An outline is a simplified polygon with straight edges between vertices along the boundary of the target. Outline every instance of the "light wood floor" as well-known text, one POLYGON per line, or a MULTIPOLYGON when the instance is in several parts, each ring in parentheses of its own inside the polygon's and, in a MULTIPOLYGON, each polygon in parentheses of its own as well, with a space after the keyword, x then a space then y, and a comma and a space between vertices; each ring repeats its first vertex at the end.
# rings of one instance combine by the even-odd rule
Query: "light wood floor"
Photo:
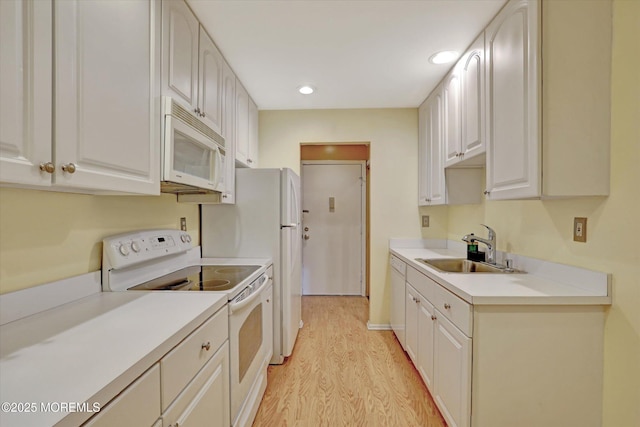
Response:
POLYGON ((268 372, 268 385, 253 426, 302 426, 306 427, 325 426, 419 426, 442 427, 446 425, 418 374, 391 331, 368 331, 366 325, 368 314, 368 299, 361 297, 304 296, 302 300, 302 315, 305 326, 300 331, 292 356, 282 365, 270 366, 268 372))

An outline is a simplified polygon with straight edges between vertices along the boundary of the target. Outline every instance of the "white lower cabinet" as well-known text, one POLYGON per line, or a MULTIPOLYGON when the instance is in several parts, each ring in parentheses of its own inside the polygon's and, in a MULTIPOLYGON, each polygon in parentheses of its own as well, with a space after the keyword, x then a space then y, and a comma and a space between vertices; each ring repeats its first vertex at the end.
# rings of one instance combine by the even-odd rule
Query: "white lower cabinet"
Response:
POLYGON ((477 427, 600 426, 602 418, 603 352, 605 307, 596 305, 472 305, 458 297, 437 282, 407 264, 406 283, 406 351, 420 374, 449 427, 477 427))
POLYGON ((391 293, 390 316, 391 326, 398 340, 403 348, 405 348, 405 302, 406 298, 405 293, 405 284, 406 264, 395 256, 391 255, 390 258, 391 285, 391 293))
MULTIPOLYGON (((471 338, 467 336, 442 313, 434 306, 438 299, 439 285, 410 266, 407 270, 406 299, 406 308, 407 352, 428 388, 447 423, 451 427, 470 426, 471 360, 471 338)), ((451 294, 451 298, 457 298, 451 294)))
POLYGON ((104 407, 83 426, 89 427, 135 426, 150 426, 157 420, 160 412, 160 369, 157 363, 128 387, 116 398, 104 407))
POLYGON ((470 426, 471 382, 471 370, 472 352, 471 339, 465 335, 442 315, 439 311, 435 309, 434 320, 435 328, 431 332, 434 338, 433 355, 434 373, 433 390, 434 398, 444 417, 449 427, 470 426))
POLYGON ((127 387, 115 398, 101 408, 99 412, 83 425, 89 427, 134 426, 171 427, 229 427, 231 422, 230 417, 230 391, 228 325, 228 311, 226 306, 198 327, 136 380, 127 387))
POLYGON ((229 356, 228 341, 223 345, 189 384, 163 415, 163 425, 173 427, 197 427, 201 426, 220 427, 228 427, 230 423, 229 363, 229 356))

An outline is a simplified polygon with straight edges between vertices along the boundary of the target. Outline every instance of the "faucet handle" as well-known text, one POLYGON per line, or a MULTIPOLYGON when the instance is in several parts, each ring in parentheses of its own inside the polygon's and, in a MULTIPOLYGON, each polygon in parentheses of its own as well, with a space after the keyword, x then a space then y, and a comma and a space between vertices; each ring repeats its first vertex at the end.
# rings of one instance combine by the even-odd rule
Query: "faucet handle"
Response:
POLYGON ((488 236, 489 240, 491 240, 495 238, 495 231, 490 227, 484 224, 480 224, 483 226, 487 229, 489 234, 488 236))

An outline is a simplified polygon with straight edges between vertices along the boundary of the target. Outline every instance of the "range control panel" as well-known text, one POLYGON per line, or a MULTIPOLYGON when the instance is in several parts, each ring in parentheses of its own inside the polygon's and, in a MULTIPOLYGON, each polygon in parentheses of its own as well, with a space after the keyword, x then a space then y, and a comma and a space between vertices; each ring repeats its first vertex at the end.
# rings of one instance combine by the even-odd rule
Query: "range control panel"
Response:
POLYGON ((152 260, 172 254, 178 254, 186 251, 192 248, 192 238, 188 233, 183 231, 169 229, 171 230, 148 230, 111 236, 103 240, 103 264, 108 264, 109 268, 114 269, 119 269, 143 262, 152 260))

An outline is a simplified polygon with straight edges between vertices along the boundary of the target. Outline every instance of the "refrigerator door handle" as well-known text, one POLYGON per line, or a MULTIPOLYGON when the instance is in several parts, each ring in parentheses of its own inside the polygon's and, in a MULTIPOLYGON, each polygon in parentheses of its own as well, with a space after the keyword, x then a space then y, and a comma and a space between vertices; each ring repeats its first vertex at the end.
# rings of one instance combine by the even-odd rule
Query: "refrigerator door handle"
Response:
POLYGON ((289 224, 283 224, 279 227, 284 228, 297 228, 299 224, 293 223, 289 224))

